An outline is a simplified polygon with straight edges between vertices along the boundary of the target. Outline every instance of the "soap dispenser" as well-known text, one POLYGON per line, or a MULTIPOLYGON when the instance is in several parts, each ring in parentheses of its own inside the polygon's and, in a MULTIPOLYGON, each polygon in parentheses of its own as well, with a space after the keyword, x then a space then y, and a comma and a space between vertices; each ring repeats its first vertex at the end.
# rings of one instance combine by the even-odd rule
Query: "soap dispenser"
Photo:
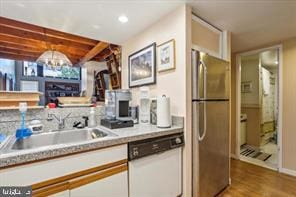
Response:
POLYGON ((93 107, 90 108, 89 120, 89 124, 88 125, 90 128, 95 127, 96 127, 96 123, 95 108, 93 107))
POLYGON ((32 135, 32 131, 29 129, 25 127, 25 116, 27 109, 27 103, 25 102, 21 103, 19 103, 19 109, 21 116, 21 128, 16 130, 16 138, 18 139, 22 139, 26 137, 28 137, 32 135))

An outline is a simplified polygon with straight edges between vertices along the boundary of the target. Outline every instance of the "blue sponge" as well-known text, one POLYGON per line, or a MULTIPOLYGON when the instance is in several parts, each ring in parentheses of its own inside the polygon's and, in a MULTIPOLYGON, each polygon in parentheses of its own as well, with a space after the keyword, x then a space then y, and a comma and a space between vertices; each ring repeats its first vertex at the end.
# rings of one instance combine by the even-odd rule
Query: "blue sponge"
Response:
POLYGON ((30 129, 26 128, 19 128, 21 129, 17 129, 16 134, 16 138, 19 139, 24 139, 22 138, 28 137, 32 135, 32 131, 30 129))

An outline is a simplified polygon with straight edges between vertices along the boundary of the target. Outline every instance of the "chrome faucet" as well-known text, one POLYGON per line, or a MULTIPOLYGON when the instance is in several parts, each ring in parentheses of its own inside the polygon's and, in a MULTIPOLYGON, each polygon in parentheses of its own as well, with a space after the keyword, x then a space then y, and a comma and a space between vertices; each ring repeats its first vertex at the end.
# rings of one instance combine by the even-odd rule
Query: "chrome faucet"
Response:
POLYGON ((65 127, 65 121, 71 114, 70 112, 67 116, 66 115, 63 119, 61 115, 57 116, 54 114, 49 113, 48 116, 47 120, 53 120, 52 116, 53 117, 58 121, 58 130, 63 130, 65 127))

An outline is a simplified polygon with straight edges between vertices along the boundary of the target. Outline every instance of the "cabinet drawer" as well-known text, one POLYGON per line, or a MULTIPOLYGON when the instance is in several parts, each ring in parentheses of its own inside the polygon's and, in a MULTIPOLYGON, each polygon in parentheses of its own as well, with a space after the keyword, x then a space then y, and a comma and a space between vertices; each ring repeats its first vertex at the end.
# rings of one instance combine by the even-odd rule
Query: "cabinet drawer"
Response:
POLYGON ((97 196, 112 197, 128 197, 128 183, 127 162, 126 164, 119 166, 100 172, 72 181, 71 180, 69 184, 70 192, 70 197, 93 197, 97 196))
POLYGON ((128 168, 126 160, 122 160, 115 162, 78 172, 54 179, 48 180, 32 185, 33 197, 54 196, 61 196, 65 197, 70 196, 94 196, 94 194, 111 194, 109 196, 122 193, 124 197, 128 195, 128 185, 127 170, 128 168))

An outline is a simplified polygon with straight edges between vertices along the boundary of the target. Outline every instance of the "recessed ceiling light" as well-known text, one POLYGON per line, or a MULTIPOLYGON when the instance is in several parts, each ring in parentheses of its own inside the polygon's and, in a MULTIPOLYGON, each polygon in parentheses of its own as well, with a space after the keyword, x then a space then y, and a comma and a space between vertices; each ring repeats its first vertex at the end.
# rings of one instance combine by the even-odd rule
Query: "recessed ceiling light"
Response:
POLYGON ((100 25, 93 25, 91 26, 95 29, 100 29, 100 25))
POLYGON ((276 66, 279 62, 277 61, 275 61, 276 66))
POLYGON ((118 17, 118 19, 121 23, 125 23, 128 22, 128 17, 124 15, 122 15, 118 17))

